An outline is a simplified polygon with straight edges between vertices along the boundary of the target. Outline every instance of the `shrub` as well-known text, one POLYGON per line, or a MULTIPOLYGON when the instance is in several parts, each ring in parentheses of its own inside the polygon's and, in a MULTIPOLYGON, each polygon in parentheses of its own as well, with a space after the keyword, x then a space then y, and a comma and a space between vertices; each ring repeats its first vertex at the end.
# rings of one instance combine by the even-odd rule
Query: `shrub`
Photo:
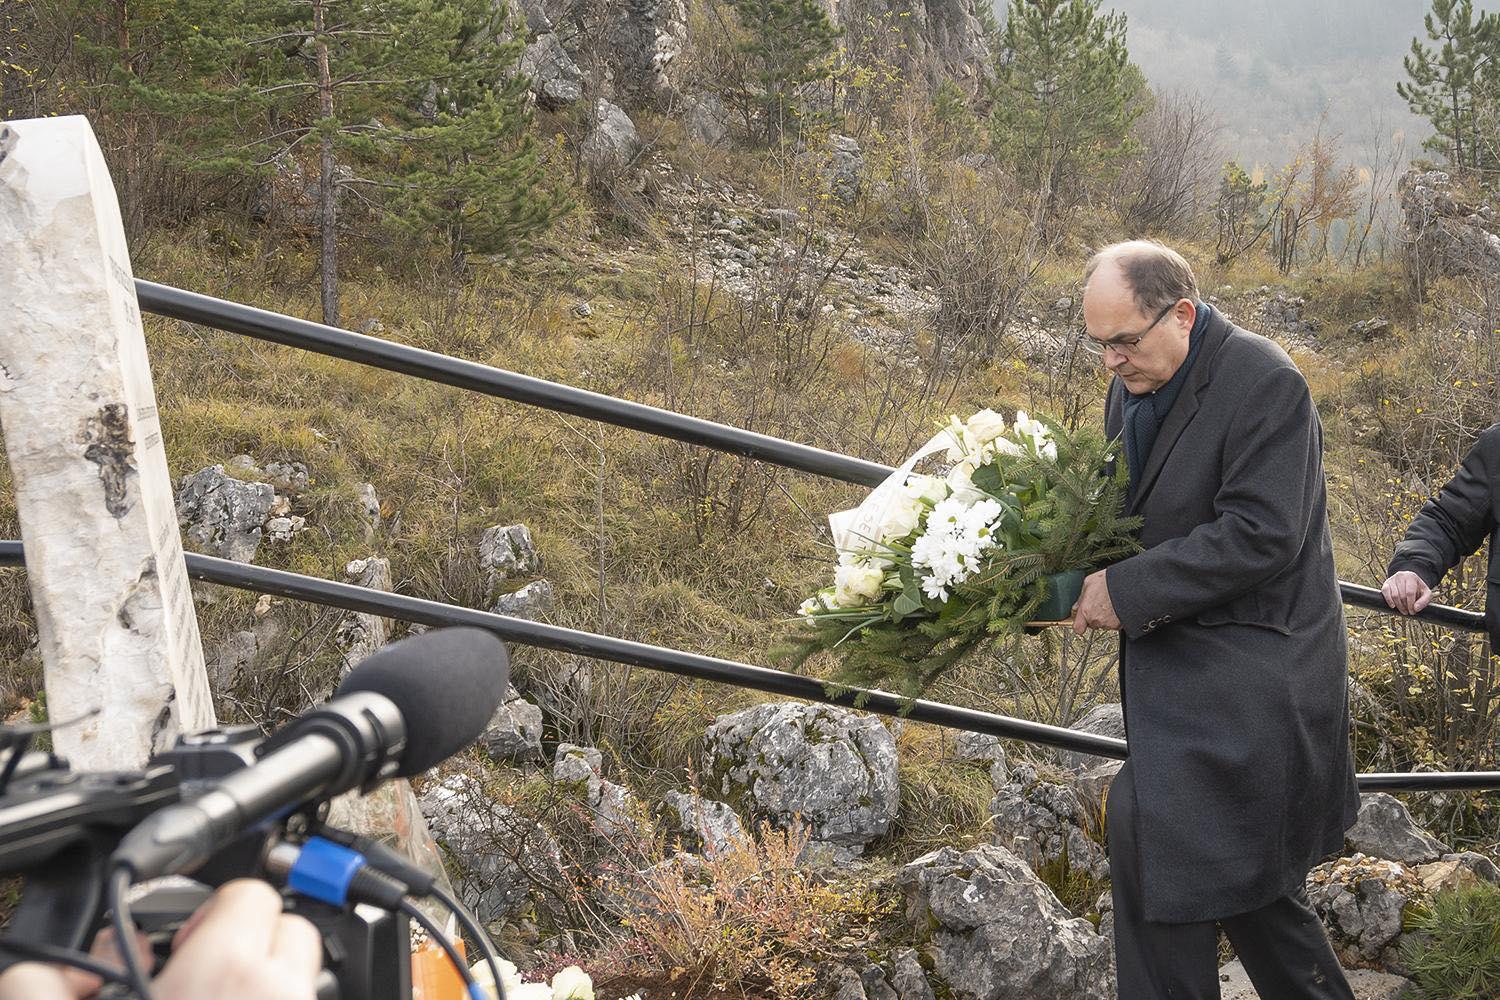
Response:
POLYGON ((1435 895, 1430 910, 1415 919, 1414 933, 1403 948, 1403 959, 1416 983, 1420 1000, 1488 1000, 1500 995, 1500 889, 1483 884, 1435 895))

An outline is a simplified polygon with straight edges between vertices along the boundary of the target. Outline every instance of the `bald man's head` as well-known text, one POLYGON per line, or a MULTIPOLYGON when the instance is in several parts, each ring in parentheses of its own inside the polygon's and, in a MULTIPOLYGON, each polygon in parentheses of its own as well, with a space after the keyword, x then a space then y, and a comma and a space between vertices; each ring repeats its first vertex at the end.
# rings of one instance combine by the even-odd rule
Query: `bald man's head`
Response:
POLYGON ((1200 296, 1191 266, 1178 252, 1154 240, 1130 240, 1106 246, 1092 256, 1086 265, 1084 273, 1085 290, 1101 268, 1115 271, 1131 291, 1141 312, 1152 313, 1180 299, 1198 300, 1200 296))
POLYGON ((1191 331, 1198 314, 1198 291, 1192 270, 1180 254, 1155 241, 1139 240, 1113 244, 1097 252, 1086 265, 1083 307, 1086 334, 1102 352, 1101 361, 1134 394, 1152 392, 1166 384, 1187 356, 1191 331))

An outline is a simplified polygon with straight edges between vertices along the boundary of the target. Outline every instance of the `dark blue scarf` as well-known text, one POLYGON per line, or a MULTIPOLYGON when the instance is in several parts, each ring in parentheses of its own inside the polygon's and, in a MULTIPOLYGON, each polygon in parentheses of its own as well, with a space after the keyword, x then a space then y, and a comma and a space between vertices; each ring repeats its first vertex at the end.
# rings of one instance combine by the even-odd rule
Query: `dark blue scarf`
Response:
POLYGON ((1123 433, 1129 478, 1130 498, 1134 499, 1141 475, 1149 458, 1159 431, 1177 398, 1197 355, 1213 311, 1207 303, 1199 302, 1196 306, 1195 322, 1190 332, 1189 349, 1185 359, 1168 382, 1157 390, 1137 395, 1126 390, 1123 397, 1123 433))

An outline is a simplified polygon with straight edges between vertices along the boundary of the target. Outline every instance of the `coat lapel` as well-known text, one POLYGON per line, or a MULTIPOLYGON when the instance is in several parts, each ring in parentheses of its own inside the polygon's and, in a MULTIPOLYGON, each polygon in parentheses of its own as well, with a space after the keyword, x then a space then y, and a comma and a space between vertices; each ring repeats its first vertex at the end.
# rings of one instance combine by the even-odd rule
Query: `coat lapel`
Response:
POLYGON ((1133 515, 1138 512, 1178 440, 1190 423, 1199 408, 1198 394, 1210 381, 1213 373, 1215 356, 1233 327, 1217 311, 1204 333, 1205 341, 1181 391, 1158 433, 1128 512, 1133 515))

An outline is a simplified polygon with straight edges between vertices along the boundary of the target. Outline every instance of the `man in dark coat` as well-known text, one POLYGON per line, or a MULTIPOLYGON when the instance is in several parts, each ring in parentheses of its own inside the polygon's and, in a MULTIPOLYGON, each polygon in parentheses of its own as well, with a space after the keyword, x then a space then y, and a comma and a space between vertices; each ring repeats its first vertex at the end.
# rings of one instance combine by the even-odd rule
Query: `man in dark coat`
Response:
POLYGON ((1106 399, 1106 431, 1120 437, 1131 480, 1129 512, 1142 516, 1142 552, 1087 577, 1075 611, 1075 627, 1121 631, 1120 684, 1130 756, 1108 795, 1107 812, 1120 1000, 1217 999, 1216 924, 1223 926, 1261 996, 1278 1000, 1353 997, 1328 941, 1302 890, 1306 874, 1323 857, 1339 849, 1357 814, 1358 796, 1348 737, 1346 634, 1327 518, 1320 423, 1304 379, 1286 354, 1271 341, 1236 327, 1199 299, 1191 269, 1179 254, 1155 242, 1136 241, 1105 248, 1088 263, 1084 300, 1086 344, 1114 374, 1106 399))
POLYGON ((1478 550, 1486 538, 1490 539, 1485 619, 1492 652, 1500 652, 1500 423, 1485 430, 1466 456, 1457 474, 1432 498, 1426 502, 1396 547, 1382 590, 1388 604, 1403 613, 1413 614, 1430 604, 1433 589, 1454 566, 1478 550))

